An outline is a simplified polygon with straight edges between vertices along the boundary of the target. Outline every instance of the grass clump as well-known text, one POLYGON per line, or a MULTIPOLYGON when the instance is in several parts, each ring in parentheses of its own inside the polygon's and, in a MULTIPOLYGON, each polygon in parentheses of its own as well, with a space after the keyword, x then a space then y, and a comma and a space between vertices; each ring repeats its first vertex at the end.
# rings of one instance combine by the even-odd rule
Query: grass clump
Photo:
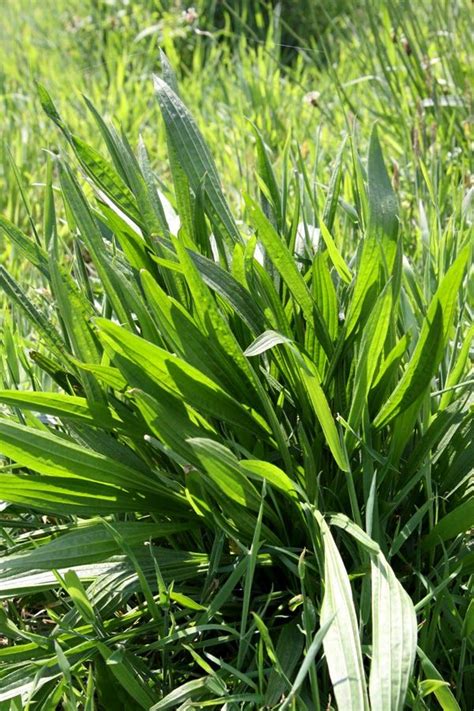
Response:
MULTIPOLYGON (((470 200, 465 158, 453 148, 468 145, 464 105, 446 104, 419 84, 425 33, 412 37, 417 18, 399 13, 399 26, 412 43, 405 87, 385 67, 407 56, 403 44, 378 45, 371 60, 383 88, 358 115, 380 118, 366 142, 351 114, 354 71, 346 62, 336 78, 329 68, 292 67, 292 79, 326 71, 337 97, 325 107, 331 117, 342 111, 339 135, 326 125, 315 146, 303 146, 268 117, 268 125, 236 118, 243 156, 254 152, 255 175, 234 165, 219 134, 220 116, 202 132, 180 95, 185 94, 164 54, 154 84, 168 166, 156 174, 157 152, 146 135, 136 150, 88 99, 84 108, 94 129, 92 141, 65 117, 43 85, 37 98, 59 137, 60 152, 47 156, 39 202, 30 209, 19 177, 22 220, 1 217, 8 264, 0 266, 0 282, 4 295, 0 437, 2 521, 1 596, 0 702, 4 708, 173 709, 392 709, 467 708, 472 694, 472 488, 471 263, 470 200), (431 102, 413 123, 410 111, 416 98, 431 102), (436 133, 428 134, 426 110, 436 119, 436 133), (401 97, 397 111, 386 100, 401 97)), ((449 68, 453 88, 459 89, 464 73, 462 62, 449 68)), ((258 84, 241 58, 242 85, 255 90, 258 84)), ((396 15, 382 12, 387 36, 396 15)), ((363 45, 357 32, 342 53, 363 45)), ((249 106, 259 109, 258 95, 249 90, 249 106)), ((233 98, 221 124, 228 127, 233 98)))

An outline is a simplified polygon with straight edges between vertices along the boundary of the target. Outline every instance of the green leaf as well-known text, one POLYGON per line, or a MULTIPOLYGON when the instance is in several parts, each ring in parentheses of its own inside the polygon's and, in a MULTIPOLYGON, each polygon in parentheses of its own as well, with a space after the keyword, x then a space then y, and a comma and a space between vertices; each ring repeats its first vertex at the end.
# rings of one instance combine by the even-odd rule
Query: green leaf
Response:
POLYGON ((345 339, 347 341, 357 326, 364 322, 367 316, 367 309, 373 305, 374 298, 377 293, 382 259, 380 247, 376 239, 372 237, 365 237, 363 242, 361 255, 356 273, 355 283, 351 299, 348 306, 345 324, 345 339))
POLYGON ((463 623, 462 632, 462 637, 471 642, 474 641, 474 599, 471 599, 466 612, 463 623))
POLYGON ((438 691, 444 687, 449 687, 449 683, 444 681, 433 679, 427 679, 420 682, 419 685, 420 695, 424 698, 429 695, 438 691))
POLYGON ((0 484, 0 497, 5 501, 16 504, 26 509, 32 509, 41 513, 62 514, 91 515, 131 511, 150 511, 152 507, 158 508, 158 502, 153 506, 149 497, 144 498, 133 495, 130 492, 96 482, 92 485, 89 480, 79 478, 45 477, 32 474, 2 473, 0 484))
MULTIPOLYGON (((236 400, 229 395, 215 382, 185 361, 157 346, 104 319, 97 319, 101 337, 104 342, 110 345, 113 351, 129 359, 143 370, 143 374, 160 386, 181 397, 185 402, 210 415, 242 427, 252 432, 263 427, 263 421, 252 415, 236 400)), ((137 381, 136 386, 142 387, 137 381)))
POLYGON ((88 424, 92 424, 109 429, 126 429, 124 422, 114 413, 101 403, 89 404, 85 398, 55 393, 16 391, 0 391, 0 402, 11 406, 40 412, 62 418, 69 419, 88 424))
MULTIPOLYGON (((29 571, 37 569, 50 570, 84 565, 102 561, 112 556, 122 552, 111 532, 98 520, 90 519, 27 552, 2 557, 2 571, 29 571)), ((186 523, 143 523, 135 521, 125 522, 114 522, 114 528, 126 539, 128 544, 133 547, 151 539, 164 538, 183 531, 189 530, 194 524, 190 521, 186 523)))
POLYGON ((397 554, 400 549, 417 528, 419 527, 424 517, 431 507, 432 505, 432 500, 427 500, 410 518, 397 535, 393 539, 391 546, 390 545, 389 558, 390 558, 397 554))
POLYGON ((163 79, 173 91, 179 97, 179 90, 176 75, 172 66, 165 53, 160 47, 159 54, 161 67, 163 79))
POLYGON ((129 323, 133 328, 133 323, 128 307, 126 296, 129 286, 121 280, 117 269, 112 267, 108 252, 97 223, 90 209, 86 199, 71 171, 68 166, 61 166, 60 176, 63 196, 66 204, 69 207, 83 239, 90 252, 101 279, 105 291, 113 306, 118 318, 124 323, 129 323))
POLYGON ((63 128, 62 120, 52 99, 45 87, 39 83, 37 83, 36 86, 39 99, 42 107, 45 112, 49 118, 61 128, 63 128))
POLYGON ((131 219, 138 225, 142 227, 142 220, 133 194, 119 174, 115 172, 100 154, 100 153, 77 136, 72 136, 71 139, 77 156, 82 166, 87 174, 92 180, 96 188, 101 191, 131 219))
POLYGON ((259 174, 267 189, 271 198, 274 213, 277 225, 281 228, 282 203, 280 194, 273 169, 261 134, 257 127, 252 123, 252 128, 256 141, 259 174))
POLYGON ((248 459, 239 461, 240 468, 254 477, 266 482, 286 495, 294 499, 296 498, 297 487, 289 477, 278 467, 271 463, 260 460, 252 460, 248 459))
POLYGON ((214 441, 202 438, 195 438, 187 441, 196 453, 199 460, 216 488, 241 506, 249 508, 254 511, 258 511, 260 504, 260 496, 257 489, 250 482, 240 468, 238 460, 228 448, 214 441))
POLYGON ((127 658, 126 654, 122 657, 122 661, 117 661, 113 659, 113 653, 103 642, 97 641, 96 644, 99 651, 113 675, 134 701, 139 707, 147 710, 151 708, 154 698, 145 680, 143 680, 137 670, 130 663, 127 658))
POLYGON ((223 195, 218 174, 212 157, 193 118, 181 100, 166 82, 155 76, 154 80, 155 90, 166 127, 168 137, 176 153, 181 166, 186 173, 193 191, 197 193, 202 183, 212 210, 224 227, 229 238, 234 242, 242 241, 238 228, 223 195))
POLYGON ((316 517, 321 530, 324 549, 324 594, 321 610, 321 627, 326 630, 323 640, 323 646, 335 697, 339 709, 357 709, 361 711, 368 711, 369 707, 357 620, 349 578, 328 526, 321 515, 316 511, 316 517))
POLYGON ((251 357, 258 356, 277 345, 288 343, 292 343, 291 339, 286 337, 281 334, 271 330, 267 330, 255 339, 251 345, 244 351, 244 355, 251 357))
POLYGON ((343 162, 343 155, 347 139, 345 136, 337 153, 329 184, 323 212, 322 221, 327 227, 330 232, 332 230, 340 194, 343 162))
POLYGON ((341 441, 334 417, 322 386, 319 375, 314 365, 305 357, 300 368, 300 376, 305 386, 315 414, 322 428, 328 446, 336 462, 341 470, 349 472, 350 468, 346 453, 341 441))
POLYGON ((329 231, 324 222, 320 221, 319 225, 320 227, 321 233, 327 249, 329 257, 341 279, 345 284, 350 284, 352 279, 352 275, 350 270, 339 251, 329 231))
MULTIPOLYGON (((14 474, 4 475, 0 480, 0 496, 6 500, 21 502, 38 494, 37 507, 42 491, 49 491, 51 502, 55 500, 60 504, 64 493, 70 490, 71 494, 76 493, 79 501, 82 496, 88 506, 94 498, 94 491, 97 491, 98 499, 96 513, 101 510, 100 495, 113 506, 113 500, 124 501, 126 491, 131 499, 125 509, 146 510, 148 506, 154 509, 169 506, 171 510, 178 510, 183 507, 184 501, 178 494, 170 494, 151 473, 147 475, 105 455, 85 449, 71 441, 44 431, 39 431, 1 418, 0 423, 0 445, 2 453, 21 465, 41 474, 44 478, 14 474), (23 480, 26 489, 21 493, 20 485, 23 480), (90 494, 86 493, 88 485, 90 494)), ((71 498, 64 495, 64 503, 70 506, 71 498)))
POLYGON ((43 276, 48 277, 49 273, 47 255, 45 251, 33 240, 29 238, 18 228, 6 218, 0 214, 0 229, 4 231, 10 241, 17 249, 21 256, 26 259, 41 272, 43 276))
POLYGON ((380 237, 383 247, 383 254, 387 268, 387 273, 391 275, 396 249, 396 242, 398 231, 398 210, 397 199, 392 187, 383 159, 376 126, 374 126, 370 139, 368 161, 368 190, 369 212, 369 230, 371 234, 380 237))
MULTIPOLYGON (((193 437, 201 437, 218 438, 217 432, 190 407, 185 405, 182 400, 164 391, 159 394, 159 400, 136 388, 131 394, 146 422, 152 435, 158 438, 164 450, 172 459, 176 459, 181 464, 187 466, 191 463, 195 466, 198 462, 192 449, 186 440, 193 437)), ((156 442, 152 442, 156 447, 156 442)))
POLYGON ((221 296, 234 310, 249 328, 249 329, 255 333, 263 329, 264 325, 264 317, 258 303, 252 297, 232 276, 229 272, 205 257, 189 250, 190 255, 206 285, 221 296))
POLYGON ((443 542, 451 539, 462 533, 469 531, 474 525, 474 496, 465 501, 447 514, 439 521, 425 538, 423 544, 423 549, 430 549, 443 542))
POLYGON ((233 331, 224 315, 219 308, 185 247, 181 244, 180 240, 175 240, 174 245, 188 286, 193 298, 197 321, 201 331, 218 351, 220 355, 221 368, 225 369, 228 377, 243 398, 249 397, 255 400, 255 392, 256 378, 245 357, 233 331))
POLYGON ((185 702, 200 696, 203 691, 209 691, 210 677, 206 676, 201 678, 193 679, 183 684, 173 690, 157 703, 150 707, 149 711, 164 711, 168 709, 176 708, 178 704, 182 706, 182 702, 185 702))
POLYGON ((369 690, 372 711, 404 711, 408 686, 412 675, 416 653, 417 633, 416 615, 411 599, 399 583, 395 574, 383 555, 371 555, 372 612, 372 661, 370 673, 369 690))
POLYGON ((328 631, 333 623, 333 618, 330 618, 317 632, 308 648, 305 656, 290 690, 284 702, 280 707, 280 711, 283 711, 289 707, 303 683, 311 667, 314 663, 317 654, 325 638, 328 631))
MULTIPOLYGON (((338 300, 335 286, 330 272, 328 256, 327 252, 317 252, 313 260, 312 275, 312 291, 314 300, 318 304, 327 327, 331 340, 335 342, 338 334, 339 326, 339 315, 338 300)), ((312 347, 314 352, 314 360, 321 377, 323 378, 327 369, 328 361, 323 349, 317 341, 312 347)))
POLYGON ((264 644, 267 654, 272 664, 278 672, 280 670, 280 666, 278 658, 268 629, 264 622, 256 612, 252 612, 256 626, 264 644))
POLYGON ((207 336, 198 326, 193 318, 184 307, 164 290, 160 286, 150 274, 142 271, 141 278, 143 287, 149 306, 158 326, 160 333, 170 350, 180 356, 190 364, 215 381, 231 394, 240 394, 240 389, 236 388, 234 380, 229 374, 222 361, 222 355, 207 336))
POLYGON ((74 570, 69 570, 64 574, 63 581, 63 586, 71 598, 75 606, 85 623, 94 625, 96 621, 96 616, 83 585, 77 574, 74 570))
POLYGON ((288 249, 265 216, 256 202, 247 196, 246 201, 252 224, 257 230, 259 238, 276 268, 296 301, 301 308, 308 325, 312 327, 326 353, 330 356, 334 350, 326 325, 317 305, 314 300, 288 249))
MULTIPOLYGON (((61 263, 57 236, 55 233, 51 239, 49 249, 50 285, 55 297, 60 314, 63 328, 71 345, 73 352, 77 358, 91 363, 98 362, 100 358, 100 347, 91 330, 90 320, 95 314, 93 307, 80 289, 76 285, 69 274, 61 267, 61 263)), ((86 376, 84 380, 88 394, 92 399, 104 400, 99 388, 92 377, 86 376)))
POLYGON ((386 425, 398 415, 403 412, 424 393, 429 386, 443 355, 444 348, 448 340, 453 321, 456 308, 457 300, 470 250, 468 244, 460 253, 442 280, 432 300, 422 327, 421 332, 410 361, 397 386, 379 412, 374 421, 374 427, 380 428, 386 425))
MULTIPOLYGON (((461 708, 457 702, 448 684, 442 684, 434 688, 433 687, 433 692, 443 711, 461 711, 461 708)), ((424 673, 428 680, 436 680, 442 682, 444 682, 443 678, 426 654, 418 646, 417 653, 420 658, 422 668, 424 673)))
MULTIPOLYGON (((385 343, 391 320, 393 302, 391 285, 389 282, 375 303, 362 334, 354 377, 354 387, 351 396, 351 407, 348 419, 349 424, 355 431, 359 427, 364 410, 367 406, 367 397, 373 382, 379 360, 382 356, 385 343)), ((348 432, 347 439, 351 441, 352 437, 348 432)))
POLYGON ((444 390, 439 406, 439 410, 443 410, 447 408, 455 396, 455 392, 453 388, 459 384, 466 367, 474 336, 474 324, 472 324, 466 334, 456 362, 454 366, 450 372, 446 382, 444 390))
POLYGON ((52 323, 45 313, 36 308, 30 299, 21 287, 7 271, 4 266, 0 264, 0 287, 12 302, 18 305, 29 320, 56 355, 64 355, 65 343, 52 323))
POLYGON ((305 388, 314 412, 320 424, 326 439, 327 444, 331 451, 339 467, 344 471, 349 471, 349 464, 343 447, 340 440, 336 424, 322 386, 318 371, 313 363, 305 356, 300 353, 296 345, 289 339, 273 331, 267 331, 254 341, 244 353, 248 356, 256 356, 278 345, 283 344, 288 346, 292 359, 292 364, 305 388))

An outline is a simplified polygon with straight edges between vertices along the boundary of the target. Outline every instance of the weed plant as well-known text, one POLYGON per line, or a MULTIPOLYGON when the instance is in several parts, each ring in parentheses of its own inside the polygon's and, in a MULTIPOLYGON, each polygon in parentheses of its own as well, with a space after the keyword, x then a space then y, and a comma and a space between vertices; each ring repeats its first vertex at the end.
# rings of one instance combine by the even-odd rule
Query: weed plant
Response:
POLYGON ((436 3, 415 14, 403 3, 366 7, 367 26, 345 24, 336 63, 319 64, 304 50, 290 68, 282 66, 273 34, 256 46, 243 33, 236 43, 192 50, 193 69, 177 78, 164 53, 152 87, 152 50, 137 91, 131 75, 119 91, 120 64, 105 78, 128 120, 126 131, 108 121, 99 83, 78 112, 60 88, 63 78, 52 76, 62 100, 40 83, 35 89, 42 113, 25 119, 26 135, 15 139, 18 121, 9 105, 4 171, 9 187, 0 226, 5 243, 0 279, 3 296, 0 404, 1 595, 0 709, 294 709, 467 709, 473 696, 474 558, 469 532, 474 523, 472 416, 472 190, 469 159, 469 51, 467 3, 436 3), (17 157, 34 154, 33 136, 47 136, 51 150, 25 167, 17 157), (31 186, 31 172, 43 171, 39 186, 31 186))

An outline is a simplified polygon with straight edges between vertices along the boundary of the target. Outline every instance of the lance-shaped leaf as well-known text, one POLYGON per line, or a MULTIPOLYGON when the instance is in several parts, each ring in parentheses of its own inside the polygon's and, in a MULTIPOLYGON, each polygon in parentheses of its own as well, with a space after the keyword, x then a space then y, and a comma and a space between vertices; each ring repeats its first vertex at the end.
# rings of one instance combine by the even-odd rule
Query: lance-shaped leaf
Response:
MULTIPOLYGON (((119 554, 123 552, 109 529, 99 520, 92 519, 49 541, 41 544, 27 552, 3 557, 1 561, 1 571, 26 571, 43 569, 48 570, 88 564, 105 560, 111 556, 119 554)), ((194 525, 191 519, 183 523, 143 523, 135 521, 121 522, 114 522, 114 529, 126 539, 128 545, 135 546, 151 539, 164 538, 177 533, 188 530, 194 525)))
MULTIPOLYGON (((264 422, 256 413, 251 414, 236 400, 227 394, 220 386, 199 370, 178 357, 115 324, 104 319, 98 319, 97 322, 100 327, 100 336, 104 343, 108 343, 113 351, 124 356, 140 367, 144 375, 162 387, 179 396, 186 402, 194 406, 199 410, 252 431, 266 429, 264 422)), ((140 388, 140 383, 130 383, 140 388)))
POLYGON ((259 238, 263 244, 275 267, 281 276, 295 300, 299 305, 307 322, 313 329, 328 357, 333 353, 333 346, 323 317, 294 261, 293 257, 273 226, 265 216, 258 204, 250 198, 246 196, 246 204, 251 216, 253 226, 257 229, 259 238))
POLYGON ((357 620, 349 578, 342 559, 328 526, 322 516, 316 511, 316 516, 321 530, 324 548, 324 595, 321 610, 320 624, 323 629, 330 622, 323 640, 324 651, 337 704, 339 709, 355 709, 365 711, 369 709, 361 646, 357 620))
POLYGON ((341 513, 331 517, 331 523, 346 531, 367 551, 371 558, 372 612, 372 660, 369 685, 369 692, 372 711, 403 711, 409 681, 412 673, 416 653, 417 635, 417 627, 415 610, 412 601, 400 583, 377 544, 359 527, 341 513))
POLYGON ((452 327, 458 296, 470 250, 469 244, 459 254, 457 258, 447 272, 432 300, 422 327, 419 338, 410 361, 397 386, 379 412, 374 422, 375 427, 380 428, 387 424, 411 405, 425 392, 439 365, 452 327))
POLYGON ((462 533, 466 532, 474 526, 474 497, 470 497, 469 499, 462 503, 443 517, 432 529, 423 542, 423 546, 429 549, 444 541, 449 540, 462 533))
MULTIPOLYGON (((61 511, 61 503, 67 503, 71 511, 69 492, 77 492, 78 498, 85 496, 89 510, 93 508, 94 492, 97 491, 98 499, 95 513, 101 511, 100 495, 111 501, 131 499, 123 510, 147 510, 147 506, 155 510, 160 508, 174 510, 187 509, 182 496, 165 488, 151 471, 148 475, 103 454, 85 449, 72 441, 45 431, 40 431, 8 420, 0 419, 0 452, 21 465, 38 473, 41 477, 13 474, 3 475, 0 479, 0 497, 7 501, 27 502, 36 498, 35 508, 40 504, 42 491, 50 492, 51 510, 56 500, 61 511)), ((121 504, 117 504, 114 510, 120 510, 121 504)))
POLYGON ((394 572, 381 552, 371 556, 372 610, 372 662, 370 674, 369 688, 372 711, 402 711, 405 706, 406 695, 416 655, 417 633, 416 615, 412 601, 398 581, 394 572))
POLYGON ((170 143, 175 151, 180 164, 187 176, 193 191, 197 194, 202 183, 212 211, 222 224, 231 240, 237 242, 242 240, 237 226, 224 197, 215 165, 213 159, 193 118, 181 100, 166 82, 155 75, 154 79, 155 89, 170 143))
POLYGON ((398 231, 398 208, 397 199, 385 166, 379 141, 376 126, 374 126, 370 140, 368 160, 368 190, 369 212, 369 229, 371 233, 379 238, 383 247, 383 253, 388 273, 391 274, 396 251, 396 242, 398 231))

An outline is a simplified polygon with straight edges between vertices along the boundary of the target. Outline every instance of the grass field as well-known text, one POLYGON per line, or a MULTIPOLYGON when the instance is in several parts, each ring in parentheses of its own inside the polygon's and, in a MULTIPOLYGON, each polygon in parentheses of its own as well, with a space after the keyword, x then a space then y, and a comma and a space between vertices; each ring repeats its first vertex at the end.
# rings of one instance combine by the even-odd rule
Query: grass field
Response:
POLYGON ((468 710, 474 697, 474 530, 472 320, 473 129, 472 125, 473 27, 469 0, 328 2, 196 2, 195 8, 169 0, 4 1, 0 21, 0 598, 0 711, 188 709, 324 711, 468 710))

